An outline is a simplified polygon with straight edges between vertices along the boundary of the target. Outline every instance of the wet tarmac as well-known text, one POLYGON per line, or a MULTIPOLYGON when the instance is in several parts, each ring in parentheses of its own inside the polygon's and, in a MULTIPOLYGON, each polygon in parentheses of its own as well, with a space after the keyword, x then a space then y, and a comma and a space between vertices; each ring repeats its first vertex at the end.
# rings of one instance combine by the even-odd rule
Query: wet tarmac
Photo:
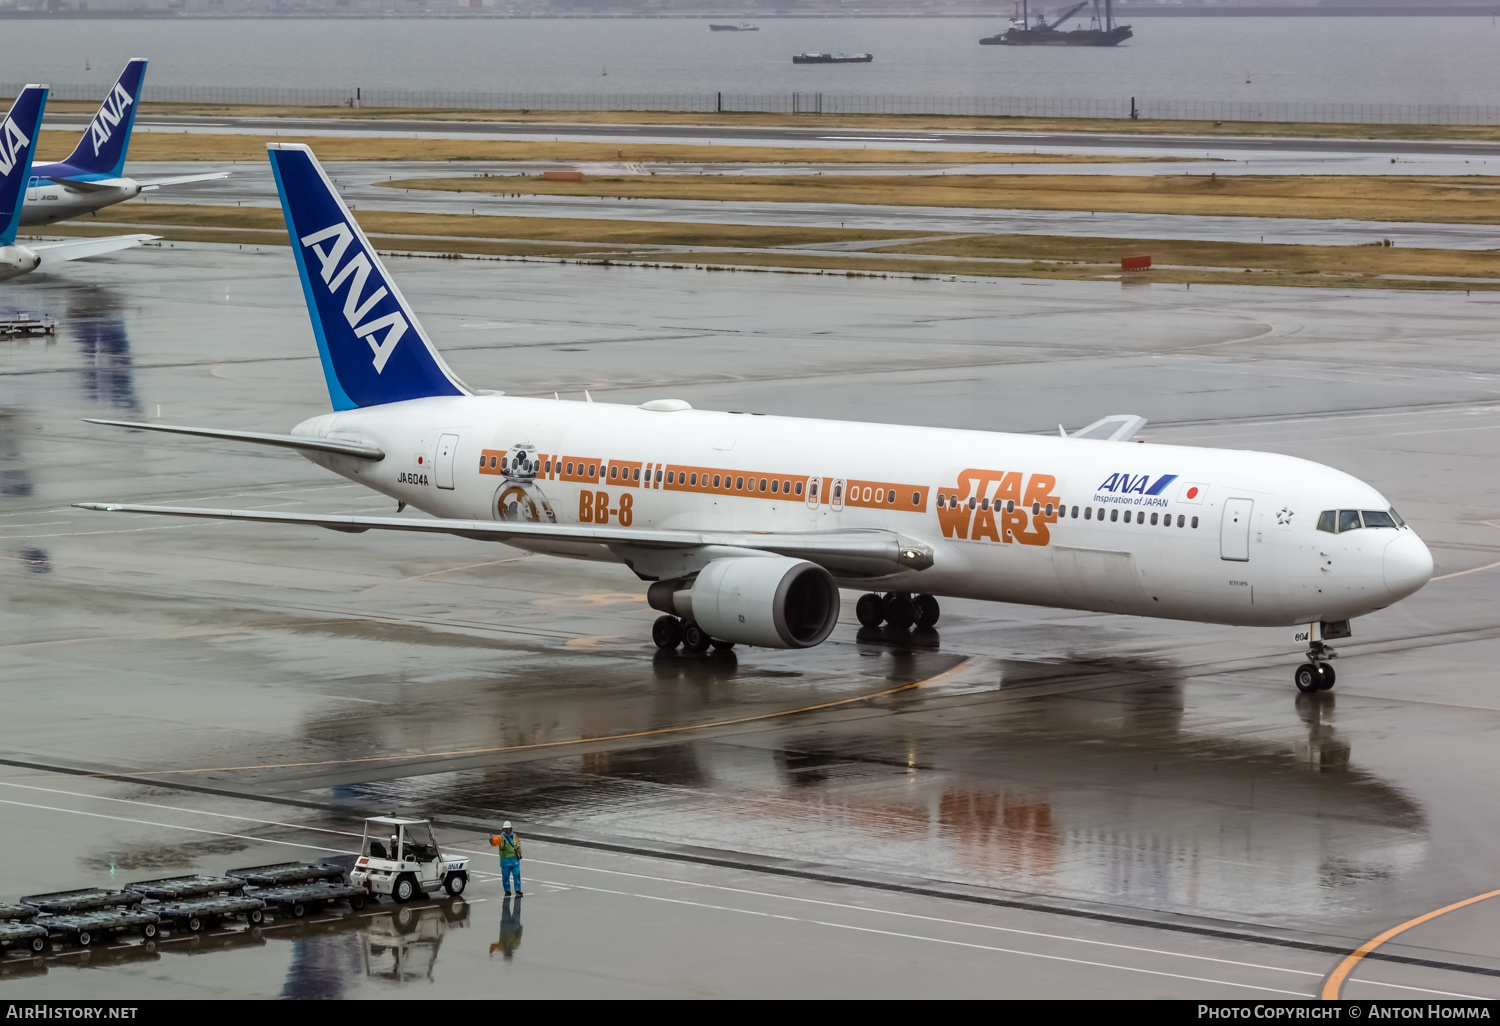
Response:
MULTIPOLYGON (((684 223, 737 224, 922 231, 961 234, 1007 234, 1136 239, 1167 239, 1299 245, 1360 245, 1388 239, 1403 247, 1474 250, 1495 249, 1496 229, 1493 225, 1370 221, 1353 219, 1144 214, 1079 211, 1020 210, 830 203, 745 202, 705 200, 630 199, 395 190, 380 184, 405 178, 464 177, 488 173, 503 176, 540 170, 543 166, 465 161, 461 166, 448 162, 330 162, 327 169, 353 208, 441 213, 468 212, 488 216, 551 217, 684 223)), ((223 204, 232 200, 258 206, 280 205, 268 162, 162 162, 133 164, 130 172, 142 179, 215 171, 231 171, 232 179, 177 186, 158 194, 161 202, 223 204)), ((141 202, 129 208, 134 216, 142 215, 141 202)), ((98 220, 110 223, 108 210, 98 220)))
MULTIPOLYGON (((698 407, 1042 432, 1122 411, 1148 416, 1150 440, 1293 452, 1350 471, 1379 487, 1434 549, 1437 579, 1409 601, 1355 623, 1333 693, 1297 696, 1291 633, 952 601, 932 633, 860 632, 850 603, 830 642, 804 653, 738 649, 732 657, 659 656, 649 643, 644 587, 621 567, 565 562, 457 539, 399 538, 101 516, 70 508, 76 500, 152 500, 285 510, 390 512, 383 501, 286 454, 94 427, 77 418, 112 415, 280 432, 328 405, 288 252, 182 244, 69 265, 6 285, 0 309, 57 317, 57 338, 0 343, 0 672, 8 716, 0 742, 0 805, 9 836, 27 838, 0 867, 0 896, 354 850, 361 814, 394 810, 436 816, 444 845, 477 856, 469 898, 268 925, 0 960, 0 990, 29 996, 539 996, 548 995, 1312 996, 1343 954, 1399 922, 1500 886, 1494 752, 1500 497, 1490 442, 1500 427, 1500 362, 1492 342, 1500 301, 1482 296, 998 280, 912 281, 405 259, 391 268, 457 372, 477 387, 616 403, 680 396, 698 407), (508 817, 527 841, 525 909, 504 900, 484 836, 508 817)), ((1500 906, 1482 902, 1414 928, 1357 968, 1344 994, 1363 997, 1500 996, 1500 906)))

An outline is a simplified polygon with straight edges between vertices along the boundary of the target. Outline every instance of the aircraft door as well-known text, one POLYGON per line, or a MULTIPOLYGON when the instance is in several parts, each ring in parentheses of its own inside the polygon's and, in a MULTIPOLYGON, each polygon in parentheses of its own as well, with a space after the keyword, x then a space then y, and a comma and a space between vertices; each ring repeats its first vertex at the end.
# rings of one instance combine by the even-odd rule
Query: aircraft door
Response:
POLYGON ((834 511, 842 511, 844 504, 844 497, 845 481, 842 479, 834 479, 831 486, 830 497, 830 508, 834 511))
POLYGON ((1253 500, 1246 498, 1228 498, 1225 503, 1221 524, 1221 559, 1233 561, 1249 561, 1249 542, 1251 515, 1253 508, 1253 500))
POLYGON ((38 198, 40 181, 40 177, 31 177, 28 182, 27 194, 26 197, 27 201, 35 202, 38 198))
POLYGON ((821 491, 822 479, 818 477, 810 477, 806 486, 806 504, 809 509, 817 509, 821 501, 821 491))
POLYGON ((438 442, 435 466, 435 479, 437 488, 450 490, 454 488, 454 462, 459 435, 453 434, 445 434, 440 437, 438 442))

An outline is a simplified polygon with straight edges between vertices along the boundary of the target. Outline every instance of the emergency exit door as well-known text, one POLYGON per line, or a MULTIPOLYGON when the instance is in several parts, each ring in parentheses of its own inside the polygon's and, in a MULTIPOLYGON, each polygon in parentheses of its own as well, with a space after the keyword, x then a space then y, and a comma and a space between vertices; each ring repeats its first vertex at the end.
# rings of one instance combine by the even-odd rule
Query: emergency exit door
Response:
POLYGON ((1249 561, 1249 542, 1251 515, 1253 508, 1253 500, 1246 498, 1228 498, 1225 503, 1221 525, 1221 559, 1235 561, 1249 561))
POLYGON ((437 448, 435 467, 435 478, 436 486, 441 489, 454 489, 454 461, 459 436, 455 434, 445 434, 440 437, 437 448))

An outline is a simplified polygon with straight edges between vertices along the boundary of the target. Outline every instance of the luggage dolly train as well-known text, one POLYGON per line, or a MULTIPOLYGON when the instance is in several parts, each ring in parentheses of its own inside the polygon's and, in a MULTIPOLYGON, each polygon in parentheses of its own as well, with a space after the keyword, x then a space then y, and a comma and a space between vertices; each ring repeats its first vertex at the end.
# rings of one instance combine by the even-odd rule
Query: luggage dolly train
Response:
POLYGON ((21 897, 17 903, 0 903, 0 951, 41 953, 64 941, 76 948, 87 948, 107 938, 137 932, 146 942, 156 939, 164 928, 187 935, 199 934, 210 927, 236 918, 255 928, 264 923, 267 911, 296 920, 336 902, 356 912, 388 893, 398 904, 408 902, 441 885, 451 897, 458 897, 466 887, 468 859, 445 856, 434 841, 429 821, 381 816, 367 819, 361 856, 346 880, 344 868, 331 862, 291 862, 230 869, 219 876, 198 873, 133 882, 121 888, 92 887, 21 897), (379 839, 388 832, 397 839, 391 852, 403 857, 391 859, 379 839))

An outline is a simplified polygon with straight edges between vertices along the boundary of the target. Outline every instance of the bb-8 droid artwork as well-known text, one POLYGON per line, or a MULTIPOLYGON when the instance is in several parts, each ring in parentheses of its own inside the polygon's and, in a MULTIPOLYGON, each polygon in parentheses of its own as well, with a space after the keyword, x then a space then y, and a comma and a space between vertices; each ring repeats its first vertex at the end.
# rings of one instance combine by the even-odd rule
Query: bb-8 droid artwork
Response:
POLYGON ((497 492, 494 503, 496 520, 514 522, 538 522, 557 523, 557 518, 548 500, 536 483, 540 467, 535 445, 525 443, 511 447, 502 457, 501 464, 504 481, 497 492))

